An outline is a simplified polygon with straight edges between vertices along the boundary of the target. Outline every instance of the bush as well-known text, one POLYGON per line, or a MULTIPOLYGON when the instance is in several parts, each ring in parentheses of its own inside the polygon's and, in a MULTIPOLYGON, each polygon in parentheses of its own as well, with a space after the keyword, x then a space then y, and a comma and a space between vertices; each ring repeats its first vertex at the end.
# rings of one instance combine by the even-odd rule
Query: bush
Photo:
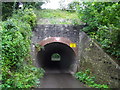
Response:
POLYGON ((44 70, 40 69, 37 68, 32 65, 32 62, 30 54, 30 46, 31 42, 30 38, 32 34, 32 29, 34 25, 35 27, 36 18, 35 14, 34 14, 32 9, 24 9, 26 10, 22 11, 19 10, 17 14, 15 14, 10 18, 8 18, 8 20, 1 23, 2 26, 0 30, 2 37, 2 59, 0 63, 2 66, 2 77, 1 79, 2 83, 1 87, 4 88, 29 88, 34 87, 37 85, 38 79, 42 77, 44 72, 44 70))
POLYGON ((85 2, 81 4, 82 5, 77 6, 77 11, 79 18, 82 22, 86 23, 86 27, 83 28, 84 33, 85 32, 93 38, 97 40, 102 46, 106 52, 107 52, 115 57, 116 57, 117 60, 120 60, 120 39, 119 41, 120 35, 120 27, 119 23, 120 19, 120 13, 119 15, 120 11, 119 9, 120 7, 120 3, 118 2, 87 2, 85 3, 85 2))
MULTIPOLYGON (((19 2, 2 2, 2 20, 7 20, 8 17, 11 17, 15 10, 18 10, 19 9, 18 5, 19 7, 19 2)), ((41 7, 47 0, 40 2, 39 0, 35 2, 21 2, 23 3, 23 7, 26 8, 32 8, 41 9, 41 7)))
POLYGON ((9 17, 12 15, 13 11, 13 7, 12 7, 14 4, 14 2, 8 2, 10 3, 6 2, 2 2, 2 20, 6 20, 8 16, 9 17))
POLYGON ((80 5, 80 2, 77 2, 75 1, 68 4, 68 9, 72 10, 76 10, 78 5, 80 5))
POLYGON ((94 80, 95 80, 95 77, 91 77, 90 74, 90 70, 86 70, 85 72, 80 71, 82 72, 78 72, 74 75, 77 79, 86 84, 90 87, 97 88, 108 88, 108 86, 103 84, 104 85, 99 84, 96 84, 94 80))
POLYGON ((14 14, 11 16, 15 18, 13 19, 20 20, 22 21, 20 22, 25 22, 29 24, 31 27, 31 28, 35 26, 36 24, 37 17, 36 16, 32 8, 29 9, 27 8, 23 10, 19 10, 18 9, 17 14, 14 14))

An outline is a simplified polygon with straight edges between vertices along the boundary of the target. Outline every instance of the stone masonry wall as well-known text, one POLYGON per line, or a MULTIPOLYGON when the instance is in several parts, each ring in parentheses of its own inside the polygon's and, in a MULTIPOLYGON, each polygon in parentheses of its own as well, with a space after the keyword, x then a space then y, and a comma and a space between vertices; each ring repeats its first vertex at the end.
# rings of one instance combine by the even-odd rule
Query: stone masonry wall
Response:
MULTIPOLYGON (((38 51, 36 51, 35 46, 35 44, 39 43, 41 41, 46 38, 51 37, 63 37, 67 38, 72 41, 72 42, 77 44, 78 47, 79 45, 78 46, 79 42, 79 30, 80 26, 79 29, 77 26, 69 25, 38 25, 33 31, 32 44, 31 46, 32 52, 31 52, 34 63, 36 66, 39 66, 37 61, 37 55, 38 51)), ((72 66, 74 67, 72 71, 75 72, 76 69, 74 68, 77 68, 77 65, 74 64, 77 63, 78 59, 77 57, 75 63, 74 62, 72 66)))
POLYGON ((80 46, 79 50, 79 54, 80 60, 78 67, 78 71, 85 71, 87 69, 91 69, 89 70, 93 73, 91 74, 96 77, 96 82, 99 83, 103 84, 107 84, 111 87, 113 88, 113 87, 115 88, 120 87, 120 66, 117 65, 119 64, 117 64, 102 50, 97 43, 93 42, 92 41, 84 32, 81 32, 79 35, 80 40, 79 41, 80 46))
POLYGON ((78 44, 79 40, 79 32, 78 28, 72 25, 38 25, 34 30, 33 32, 34 36, 32 39, 33 43, 35 43, 39 42, 47 37, 64 37, 68 38, 73 42, 78 44))

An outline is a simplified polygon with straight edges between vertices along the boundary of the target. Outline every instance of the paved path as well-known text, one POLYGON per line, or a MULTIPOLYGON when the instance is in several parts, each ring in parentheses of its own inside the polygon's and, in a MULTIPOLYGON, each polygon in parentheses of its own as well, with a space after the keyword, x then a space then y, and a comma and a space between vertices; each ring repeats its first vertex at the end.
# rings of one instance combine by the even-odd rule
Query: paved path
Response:
POLYGON ((67 73, 46 73, 43 79, 41 79, 41 83, 40 88, 85 88, 85 86, 80 82, 74 78, 71 74, 67 73))

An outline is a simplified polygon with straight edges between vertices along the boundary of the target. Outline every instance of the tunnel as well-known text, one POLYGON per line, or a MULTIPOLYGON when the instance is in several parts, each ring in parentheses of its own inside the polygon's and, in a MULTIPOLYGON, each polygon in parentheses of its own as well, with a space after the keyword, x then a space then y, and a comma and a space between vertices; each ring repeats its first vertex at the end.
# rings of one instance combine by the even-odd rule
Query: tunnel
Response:
POLYGON ((37 57, 38 62, 40 67, 43 67, 41 68, 46 69, 44 70, 48 72, 52 71, 59 72, 64 72, 68 73, 72 70, 74 62, 75 62, 75 58, 76 56, 74 50, 66 44, 58 42, 51 42, 53 43, 49 43, 43 46, 45 47, 43 48, 38 52, 37 57))

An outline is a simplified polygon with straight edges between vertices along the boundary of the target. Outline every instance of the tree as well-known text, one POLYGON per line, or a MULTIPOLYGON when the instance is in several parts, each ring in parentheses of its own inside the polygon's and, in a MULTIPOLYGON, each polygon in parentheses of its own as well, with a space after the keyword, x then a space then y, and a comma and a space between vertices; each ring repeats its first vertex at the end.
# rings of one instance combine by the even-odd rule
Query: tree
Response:
POLYGON ((86 23, 86 27, 82 29, 84 30, 82 31, 84 31, 93 38, 97 40, 102 46, 102 49, 103 47, 105 51, 114 56, 118 61, 120 58, 120 39, 119 41, 120 37, 120 24, 119 26, 120 20, 120 2, 88 2, 84 2, 82 3, 83 7, 82 8, 80 4, 77 8, 77 10, 79 18, 82 22, 86 23))

